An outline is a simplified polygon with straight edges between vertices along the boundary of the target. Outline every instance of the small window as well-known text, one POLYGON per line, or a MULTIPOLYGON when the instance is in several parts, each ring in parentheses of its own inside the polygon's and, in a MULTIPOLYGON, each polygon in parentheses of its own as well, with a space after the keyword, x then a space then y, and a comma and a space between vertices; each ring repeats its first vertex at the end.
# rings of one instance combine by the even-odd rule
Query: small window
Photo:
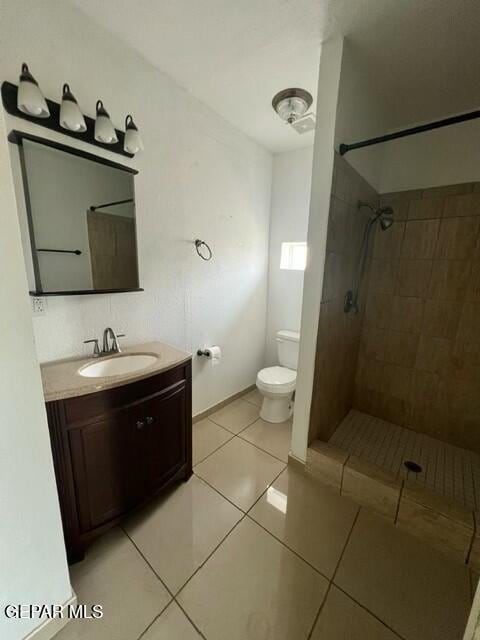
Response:
POLYGON ((293 270, 305 270, 307 253, 307 242, 284 242, 281 246, 281 254, 280 269, 293 270))

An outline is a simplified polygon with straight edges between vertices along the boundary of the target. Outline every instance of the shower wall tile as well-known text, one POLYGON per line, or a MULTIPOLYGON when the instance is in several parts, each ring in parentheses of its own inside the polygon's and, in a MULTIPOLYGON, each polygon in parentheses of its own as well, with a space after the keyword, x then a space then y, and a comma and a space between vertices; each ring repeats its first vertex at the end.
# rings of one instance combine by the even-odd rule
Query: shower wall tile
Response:
POLYGON ((480 260, 472 260, 471 271, 470 276, 467 288, 466 299, 470 301, 480 301, 480 260))
POLYGON ((412 333, 420 333, 422 326, 424 307, 424 299, 417 297, 409 297, 393 296, 391 304, 392 304, 390 316, 389 328, 398 331, 402 331, 412 333))
POLYGON ((480 193, 468 193, 459 197, 451 196, 446 198, 445 207, 443 213, 444 217, 461 216, 480 216, 480 193))
POLYGON ((392 315, 395 306, 394 303, 395 298, 390 294, 374 293, 369 290, 367 294, 367 298, 365 306, 364 326, 369 326, 380 329, 386 329, 390 327, 392 323, 392 315))
POLYGON ((429 336, 453 339, 456 335, 460 319, 459 306, 457 302, 450 300, 428 299, 424 302, 425 306, 424 317, 422 328, 422 333, 429 336))
MULTIPOLYGON (((409 221, 406 225, 405 233, 400 256, 404 259, 430 259, 434 257, 440 223, 437 218, 432 220, 421 220, 409 221)), ((428 199, 421 202, 430 202, 428 199)), ((387 235, 385 232, 381 235, 387 235)))
MULTIPOLYGON (((346 315, 343 310, 345 292, 352 288, 358 255, 366 223, 370 213, 367 209, 358 209, 358 200, 364 200, 377 207, 379 197, 370 186, 344 159, 336 155, 327 236, 327 249, 317 343, 316 361, 310 423, 310 440, 328 439, 338 425, 352 407, 363 314, 363 305, 361 313, 346 315)), ((361 297, 366 296, 370 266, 367 262, 361 297)), ((394 276, 392 272, 390 286, 394 287, 394 276)))
POLYGON ((464 183, 430 188, 423 191, 423 198, 444 197, 454 195, 459 195, 472 192, 476 183, 470 183, 464 183))
POLYGON ((402 242, 405 229, 405 223, 399 222, 389 228, 388 232, 375 234, 374 242, 373 255, 374 259, 392 260, 400 257, 400 253, 402 246, 402 242))
POLYGON ((419 336, 416 334, 397 331, 389 331, 385 333, 383 340, 383 344, 384 361, 391 364, 400 365, 406 367, 414 367, 419 341, 419 336))
POLYGON ((393 294, 395 290, 396 277, 398 269, 398 261, 387 259, 371 259, 370 275, 367 289, 373 293, 382 294, 393 294))
POLYGON ((410 201, 408 207, 408 219, 412 220, 415 219, 420 219, 439 218, 442 216, 445 200, 443 197, 432 197, 428 198, 418 199, 410 201))
POLYGON ((444 218, 441 223, 435 258, 443 259, 472 259, 476 247, 480 226, 480 216, 473 216, 462 218, 444 218))
POLYGON ((411 297, 427 297, 433 262, 432 260, 409 260, 403 259, 399 261, 398 275, 396 283, 395 293, 400 296, 411 297))
POLYGON ((470 280, 471 266, 471 262, 467 260, 445 260, 436 260, 433 265, 430 286, 429 297, 447 300, 464 300, 470 280))
POLYGON ((453 356, 453 342, 447 339, 422 335, 419 342, 417 355, 415 363, 415 368, 422 371, 426 371, 434 373, 447 372, 453 356))
POLYGON ((393 207, 396 221, 391 229, 384 232, 377 229, 373 244, 370 277, 360 302, 365 308, 353 397, 354 408, 480 453, 480 182, 380 195, 380 204, 393 207))

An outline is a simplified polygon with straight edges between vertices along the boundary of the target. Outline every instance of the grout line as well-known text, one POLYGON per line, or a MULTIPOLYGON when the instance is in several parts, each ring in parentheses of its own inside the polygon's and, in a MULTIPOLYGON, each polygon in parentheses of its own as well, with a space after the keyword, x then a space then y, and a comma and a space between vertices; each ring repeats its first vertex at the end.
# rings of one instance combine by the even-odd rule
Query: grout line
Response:
POLYGON ((185 588, 194 577, 203 567, 214 554, 223 543, 247 516, 246 512, 242 512, 243 514, 242 516, 217 544, 211 552, 199 566, 195 570, 192 574, 182 585, 176 592, 172 599, 176 600, 178 596, 185 588))
POLYGON ((136 640, 140 640, 147 632, 160 617, 171 604, 173 601, 174 603, 174 598, 172 597, 167 604, 154 618, 146 627, 141 633, 136 640))
POLYGON ((401 501, 405 484, 405 479, 402 479, 400 488, 399 493, 398 501, 395 514, 394 520, 393 523, 395 527, 396 525, 398 520, 398 516, 400 508, 401 501))
MULTIPOLYGON (((212 455, 218 451, 235 437, 235 435, 233 435, 228 431, 224 429, 231 437, 230 437, 224 442, 206 456, 200 460, 196 462, 193 466, 193 468, 202 463, 206 460, 212 455)), ((215 426, 220 426, 215 424, 214 422, 215 426)))
POLYGON ((174 601, 181 610, 185 616, 190 622, 200 636, 205 640, 207 640, 206 636, 204 635, 200 629, 195 623, 181 603, 176 600, 174 597, 174 601))
POLYGON ((148 560, 140 549, 135 542, 128 533, 122 525, 120 528, 128 538, 137 551, 141 557, 149 567, 170 595, 173 600, 174 594, 166 584, 148 560))
POLYGON ((193 470, 193 474, 204 482, 213 490, 224 499, 230 503, 233 506, 243 514, 246 514, 246 511, 245 511, 231 500, 223 494, 209 482, 199 474, 193 470))
POLYGON ((325 605, 328 596, 334 582, 333 582, 336 575, 342 559, 351 537, 360 513, 361 508, 358 508, 344 546, 341 553, 334 571, 332 577, 329 582, 325 595, 321 603, 317 613, 314 619, 312 626, 306 640, 310 640, 325 605))
POLYGON ((330 583, 331 579, 319 569, 312 564, 307 560, 298 552, 291 547, 284 541, 278 537, 259 522, 251 515, 247 512, 246 517, 262 529, 272 537, 284 547, 294 555, 302 562, 307 565, 313 570, 317 573, 329 583, 330 583))
POLYGON ((473 548, 474 543, 477 533, 477 519, 476 514, 474 509, 472 513, 473 515, 473 525, 474 525, 471 539, 467 553, 465 563, 469 564, 470 559, 473 548))
POLYGON ((353 597, 344 589, 337 584, 332 582, 332 585, 365 611, 374 618, 398 638, 401 640, 409 640, 403 636, 397 631, 391 627, 383 620, 379 616, 373 612, 360 602, 353 597))
POLYGON ((238 437, 243 441, 248 443, 255 447, 259 450, 271 456, 277 460, 285 464, 288 464, 288 458, 287 460, 280 458, 269 451, 252 442, 244 437, 240 435, 238 437))

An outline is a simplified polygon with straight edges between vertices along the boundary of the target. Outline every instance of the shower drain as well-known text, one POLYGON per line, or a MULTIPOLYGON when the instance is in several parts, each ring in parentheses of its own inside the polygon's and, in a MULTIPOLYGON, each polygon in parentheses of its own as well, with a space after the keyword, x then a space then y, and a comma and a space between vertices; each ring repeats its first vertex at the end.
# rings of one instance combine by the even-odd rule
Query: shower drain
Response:
POLYGON ((423 471, 422 466, 413 461, 408 460, 403 463, 406 468, 410 471, 414 473, 420 473, 423 471))

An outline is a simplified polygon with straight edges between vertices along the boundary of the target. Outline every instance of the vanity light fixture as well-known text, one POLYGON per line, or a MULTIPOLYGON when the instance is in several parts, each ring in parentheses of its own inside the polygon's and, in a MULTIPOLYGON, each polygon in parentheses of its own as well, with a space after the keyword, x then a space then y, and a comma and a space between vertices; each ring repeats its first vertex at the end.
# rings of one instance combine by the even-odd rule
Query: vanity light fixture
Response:
POLYGON ((62 100, 60 110, 60 126, 65 129, 76 132, 85 132, 87 128, 84 117, 73 94, 70 90, 69 84, 65 83, 62 90, 62 100))
POLYGON ((312 95, 306 90, 298 88, 288 88, 277 93, 272 100, 272 106, 282 120, 286 121, 290 125, 303 116, 304 116, 312 104, 313 100, 312 95))
POLYGON ((36 80, 30 72, 27 64, 23 63, 22 65, 17 96, 17 108, 24 113, 30 116, 41 118, 48 118, 50 114, 49 108, 36 80))
POLYGON ((142 140, 137 127, 134 122, 132 115, 128 114, 126 118, 125 123, 125 127, 124 150, 129 153, 134 154, 144 149, 143 141, 142 140))
POLYGON ((110 119, 109 113, 106 110, 101 100, 98 100, 96 104, 96 110, 95 131, 94 136, 96 141, 106 144, 114 144, 118 142, 118 140, 115 129, 110 119))

